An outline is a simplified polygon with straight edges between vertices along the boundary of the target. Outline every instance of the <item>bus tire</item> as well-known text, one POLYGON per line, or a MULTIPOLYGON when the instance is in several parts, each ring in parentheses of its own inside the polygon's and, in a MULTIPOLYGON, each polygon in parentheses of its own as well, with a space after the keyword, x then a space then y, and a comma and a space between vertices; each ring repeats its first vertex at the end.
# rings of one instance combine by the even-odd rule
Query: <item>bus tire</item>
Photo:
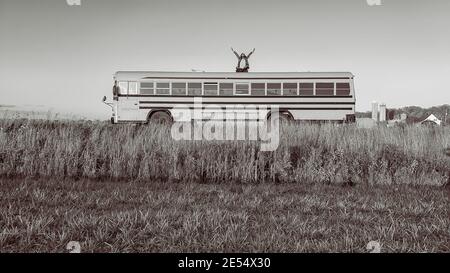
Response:
MULTIPOLYGON (((279 116, 279 120, 280 124, 291 124, 294 120, 293 116, 289 112, 285 111, 280 111, 279 116)), ((268 116, 267 121, 270 123, 272 117, 271 112, 268 116)))
POLYGON ((149 118, 149 123, 154 124, 164 125, 168 125, 172 124, 173 120, 170 114, 165 111, 158 111, 151 113, 151 114, 149 118))

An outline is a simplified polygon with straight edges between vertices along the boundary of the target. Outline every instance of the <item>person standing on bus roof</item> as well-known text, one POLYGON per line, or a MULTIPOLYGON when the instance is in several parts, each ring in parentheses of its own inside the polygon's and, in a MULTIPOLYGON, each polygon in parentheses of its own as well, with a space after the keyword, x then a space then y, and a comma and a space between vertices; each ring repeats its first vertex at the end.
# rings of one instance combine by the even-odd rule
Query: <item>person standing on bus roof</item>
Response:
POLYGON ((255 51, 255 49, 247 55, 243 53, 242 52, 240 56, 231 46, 231 49, 235 55, 238 59, 238 64, 236 68, 236 72, 248 72, 250 67, 249 65, 249 61, 248 60, 250 57, 255 51), (241 63, 244 59, 245 63, 245 65, 242 69, 241 64, 241 63))

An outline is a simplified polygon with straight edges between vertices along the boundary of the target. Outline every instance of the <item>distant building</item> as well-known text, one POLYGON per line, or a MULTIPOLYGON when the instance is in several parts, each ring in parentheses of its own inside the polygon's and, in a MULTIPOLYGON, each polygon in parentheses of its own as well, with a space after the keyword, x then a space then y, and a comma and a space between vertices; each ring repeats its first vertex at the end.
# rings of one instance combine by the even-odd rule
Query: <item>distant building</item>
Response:
POLYGON ((402 124, 406 124, 407 122, 407 114, 403 113, 399 115, 395 115, 395 119, 389 120, 388 123, 388 127, 391 127, 402 124))
POLYGON ((375 100, 372 104, 372 120, 376 121, 377 123, 378 119, 378 102, 375 102, 375 100))
POLYGON ((431 114, 430 116, 421 122, 419 123, 423 124, 427 124, 436 125, 440 126, 442 122, 442 121, 438 119, 435 115, 431 114))
POLYGON ((385 103, 381 103, 380 105, 379 120, 381 122, 385 122, 386 120, 386 105, 385 103))
POLYGON ((373 128, 377 126, 377 121, 376 121, 371 118, 359 118, 356 120, 357 126, 357 127, 362 128, 368 129, 373 128))

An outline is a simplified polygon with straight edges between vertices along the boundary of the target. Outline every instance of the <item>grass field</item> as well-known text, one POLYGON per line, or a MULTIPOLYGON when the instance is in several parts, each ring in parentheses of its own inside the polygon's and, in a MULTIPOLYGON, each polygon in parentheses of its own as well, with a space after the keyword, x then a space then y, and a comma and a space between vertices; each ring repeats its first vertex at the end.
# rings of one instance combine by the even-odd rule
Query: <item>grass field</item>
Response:
POLYGON ((449 198, 450 157, 446 154, 450 144, 450 127, 435 128, 419 127, 360 129, 351 126, 311 125, 284 127, 281 144, 277 152, 260 152, 256 142, 176 142, 171 140, 167 129, 144 126, 114 126, 98 122, 69 122, 20 120, 0 120, 0 252, 65 252, 68 241, 79 241, 83 252, 300 252, 367 252, 366 246, 369 241, 380 241, 383 252, 450 252, 450 225, 449 198))
POLYGON ((80 241, 82 252, 312 252, 367 252, 366 245, 373 240, 381 242, 383 252, 450 252, 449 192, 441 188, 408 186, 402 185, 397 187, 360 185, 352 187, 318 184, 269 184, 255 185, 146 182, 119 182, 36 180, 1 180, 0 185, 0 213, 1 217, 0 248, 1 252, 66 252, 66 244, 70 241, 80 241))
POLYGON ((382 252, 450 252, 449 190, 433 187, 419 187, 402 185, 397 187, 360 185, 353 187, 317 184, 266 184, 260 185, 175 183, 153 182, 118 182, 38 180, 1 180, 0 185, 0 211, 1 219, 0 248, 1 252, 64 252, 68 241, 80 241, 82 252, 304 252, 367 252, 366 246, 369 241, 379 241, 382 245, 382 252))
POLYGON ((0 176, 10 178, 51 178, 66 179, 127 180, 218 183, 294 183, 359 184, 403 184, 443 186, 448 183, 450 175, 450 158, 444 149, 450 148, 450 127, 427 128, 423 127, 412 127, 361 129, 352 126, 318 125, 287 126, 283 130, 279 148, 274 152, 261 152, 256 142, 246 141, 222 142, 194 141, 173 141, 167 127, 138 126, 126 125, 116 126, 98 122, 11 120, 1 120, 0 125, 0 176))

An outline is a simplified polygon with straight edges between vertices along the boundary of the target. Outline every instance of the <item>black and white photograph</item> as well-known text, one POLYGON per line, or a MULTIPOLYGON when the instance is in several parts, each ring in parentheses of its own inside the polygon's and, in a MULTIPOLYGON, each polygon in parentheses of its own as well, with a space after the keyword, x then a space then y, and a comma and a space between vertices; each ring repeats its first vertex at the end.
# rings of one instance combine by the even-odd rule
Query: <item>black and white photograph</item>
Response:
POLYGON ((233 269, 268 270, 281 263, 269 254, 302 258, 301 254, 354 254, 372 256, 379 254, 449 254, 450 247, 450 0, 394 0, 61 0, 0 0, 0 254, 63 254, 69 256, 110 253, 123 254, 168 254, 172 258, 170 268, 198 272, 233 269))

